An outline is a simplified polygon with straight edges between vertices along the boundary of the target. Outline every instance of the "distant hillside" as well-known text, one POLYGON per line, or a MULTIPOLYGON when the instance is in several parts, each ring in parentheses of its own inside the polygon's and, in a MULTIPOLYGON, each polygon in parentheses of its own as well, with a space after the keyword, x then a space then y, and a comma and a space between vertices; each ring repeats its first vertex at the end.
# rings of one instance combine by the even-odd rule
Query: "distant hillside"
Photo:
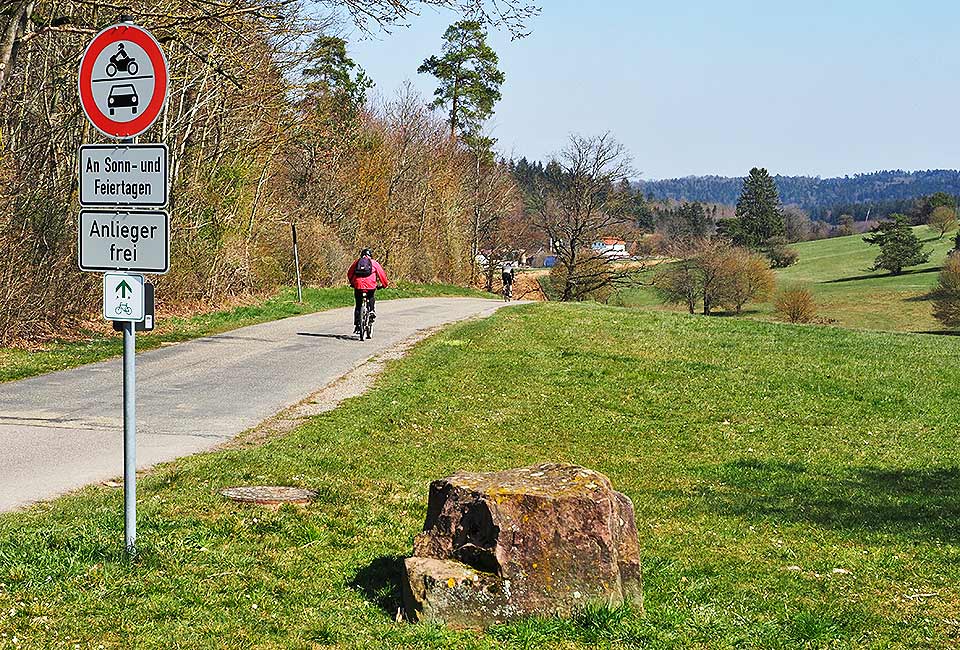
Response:
MULTIPOLYGON (((797 205, 813 213, 822 213, 825 207, 872 202, 897 201, 943 192, 953 195, 960 195, 960 170, 934 170, 910 172, 895 170, 835 178, 822 179, 818 177, 794 176, 775 176, 783 204, 797 205)), ((656 181, 641 181, 635 185, 646 195, 651 195, 657 199, 670 199, 719 203, 733 205, 739 198, 743 177, 698 176, 656 181)))

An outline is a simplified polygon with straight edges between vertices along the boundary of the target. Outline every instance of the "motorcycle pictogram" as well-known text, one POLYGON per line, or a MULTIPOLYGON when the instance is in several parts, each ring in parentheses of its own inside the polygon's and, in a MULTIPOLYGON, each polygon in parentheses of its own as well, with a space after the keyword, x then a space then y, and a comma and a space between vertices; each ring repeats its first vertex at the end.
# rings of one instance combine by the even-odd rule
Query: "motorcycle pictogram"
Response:
POLYGON ((119 43, 117 53, 110 57, 110 62, 106 67, 105 73, 110 77, 114 77, 118 72, 126 72, 131 76, 136 75, 139 68, 135 58, 131 57, 126 53, 124 43, 119 43))

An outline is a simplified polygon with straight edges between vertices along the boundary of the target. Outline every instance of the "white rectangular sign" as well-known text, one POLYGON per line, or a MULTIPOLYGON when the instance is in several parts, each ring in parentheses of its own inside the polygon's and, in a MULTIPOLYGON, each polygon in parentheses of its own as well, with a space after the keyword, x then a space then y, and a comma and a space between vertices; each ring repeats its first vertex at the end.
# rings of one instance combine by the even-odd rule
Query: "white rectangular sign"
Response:
POLYGON ((106 273, 103 279, 103 314, 106 320, 139 322, 144 319, 144 279, 142 275, 121 273, 106 273))
POLYGON ((117 206, 164 207, 168 200, 168 152, 165 144, 131 144, 127 145, 82 145, 79 152, 79 202, 84 207, 117 206))
POLYGON ((124 271, 163 274, 169 270, 170 254, 170 220, 167 212, 159 211, 81 210, 79 219, 78 246, 79 268, 84 271, 124 271))

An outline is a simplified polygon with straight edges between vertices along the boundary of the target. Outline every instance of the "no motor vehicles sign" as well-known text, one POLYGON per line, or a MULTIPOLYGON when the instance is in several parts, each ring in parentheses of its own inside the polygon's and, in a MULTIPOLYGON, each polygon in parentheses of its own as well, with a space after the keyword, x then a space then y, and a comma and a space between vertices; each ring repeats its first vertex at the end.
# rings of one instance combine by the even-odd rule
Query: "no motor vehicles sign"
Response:
POLYGON ((168 89, 168 72, 166 59, 156 40, 144 29, 132 24, 119 24, 106 28, 94 38, 83 55, 79 73, 79 94, 83 110, 97 129, 111 137, 128 138, 142 133, 156 120, 162 109, 168 89))

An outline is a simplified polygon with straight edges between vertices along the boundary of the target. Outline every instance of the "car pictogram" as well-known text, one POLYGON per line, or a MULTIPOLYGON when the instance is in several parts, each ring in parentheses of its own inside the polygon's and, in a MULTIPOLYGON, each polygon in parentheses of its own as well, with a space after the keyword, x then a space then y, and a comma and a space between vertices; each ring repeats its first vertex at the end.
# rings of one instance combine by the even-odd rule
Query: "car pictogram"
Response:
POLYGON ((112 87, 109 94, 108 99, 109 112, 111 116, 115 114, 115 109, 125 107, 130 108, 133 114, 137 114, 139 98, 133 84, 120 84, 112 87))

